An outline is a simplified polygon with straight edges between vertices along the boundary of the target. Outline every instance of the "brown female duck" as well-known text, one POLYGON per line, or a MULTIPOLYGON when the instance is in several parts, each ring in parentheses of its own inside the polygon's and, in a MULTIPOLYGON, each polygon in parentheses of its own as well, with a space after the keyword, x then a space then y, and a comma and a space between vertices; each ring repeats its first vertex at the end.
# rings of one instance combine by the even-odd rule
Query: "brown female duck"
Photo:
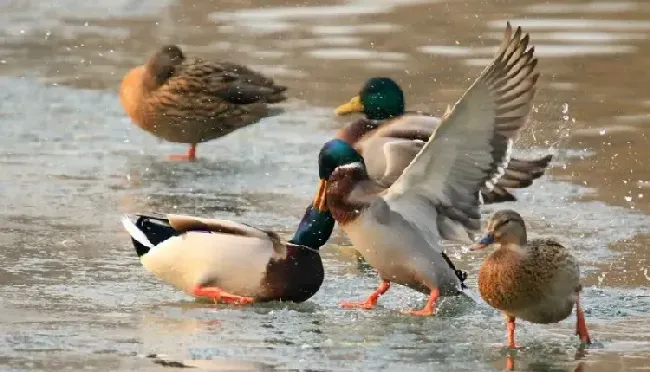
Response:
MULTIPOLYGON (((373 77, 366 81, 358 95, 336 109, 336 115, 346 115, 357 112, 363 113, 364 117, 350 123, 338 131, 337 137, 351 144, 364 158, 367 171, 370 177, 381 185, 387 188, 395 182, 440 125, 443 119, 425 113, 405 111, 404 95, 400 86, 392 79, 385 77, 373 77)), ((552 158, 551 154, 531 161, 512 158, 504 174, 491 189, 483 187, 481 193, 484 204, 496 203, 517 200, 508 188, 528 188, 534 181, 543 175, 552 158)))
POLYGON ((179 46, 169 45, 163 47, 149 59, 145 65, 136 67, 127 73, 122 82, 120 89, 120 99, 123 107, 130 118, 141 128, 167 141, 191 144, 187 155, 172 155, 172 158, 192 160, 196 159, 196 145, 225 135, 239 128, 255 123, 268 114, 268 104, 280 102, 286 99, 283 93, 286 87, 275 84, 273 80, 258 73, 244 66, 225 62, 212 62, 199 59, 186 58, 179 46))
POLYGON ((512 210, 502 210, 495 213, 488 222, 487 233, 483 239, 472 246, 473 250, 482 249, 494 243, 500 246, 489 255, 480 268, 478 282, 481 296, 491 306, 502 311, 506 315, 509 347, 516 347, 514 339, 515 319, 520 318, 533 323, 555 323, 567 318, 575 307, 577 316, 576 333, 584 343, 591 343, 580 301, 581 288, 579 266, 577 260, 560 244, 552 240, 528 240, 525 223, 520 215, 512 210))

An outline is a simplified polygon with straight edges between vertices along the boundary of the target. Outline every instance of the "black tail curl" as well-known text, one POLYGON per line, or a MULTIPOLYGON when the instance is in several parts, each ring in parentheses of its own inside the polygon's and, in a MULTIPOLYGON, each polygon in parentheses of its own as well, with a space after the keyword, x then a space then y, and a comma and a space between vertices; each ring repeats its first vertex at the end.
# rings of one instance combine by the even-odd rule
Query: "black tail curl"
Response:
POLYGON ((454 272, 457 277, 460 281, 463 288, 468 288, 464 283, 468 276, 468 273, 464 271, 456 269, 455 265, 452 262, 447 255, 443 252, 442 251, 442 256, 450 267, 454 272))

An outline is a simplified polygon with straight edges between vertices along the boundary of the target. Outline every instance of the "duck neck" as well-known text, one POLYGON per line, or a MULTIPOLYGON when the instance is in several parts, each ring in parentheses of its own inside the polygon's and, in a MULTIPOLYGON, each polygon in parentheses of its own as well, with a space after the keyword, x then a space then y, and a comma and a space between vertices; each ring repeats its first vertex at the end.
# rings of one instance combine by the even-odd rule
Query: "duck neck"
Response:
POLYGON ((370 206, 370 202, 381 189, 377 184, 367 179, 361 180, 353 180, 349 178, 345 178, 340 180, 332 182, 328 185, 327 196, 327 205, 336 221, 342 226, 356 219, 364 210, 370 206))
POLYGON ((522 224, 517 224, 510 228, 507 234, 503 234, 499 239, 499 243, 500 243, 502 247, 514 247, 512 246, 522 247, 527 245, 527 234, 526 227, 522 224))
POLYGON ((351 145, 357 143, 363 136, 372 131, 378 128, 380 121, 371 120, 366 118, 362 118, 350 123, 344 127, 339 130, 337 137, 341 139, 351 145))
POLYGON ((314 205, 308 206, 295 234, 289 242, 294 244, 306 246, 311 248, 318 249, 325 244, 330 237, 334 227, 335 221, 332 215, 329 211, 319 211, 314 205))

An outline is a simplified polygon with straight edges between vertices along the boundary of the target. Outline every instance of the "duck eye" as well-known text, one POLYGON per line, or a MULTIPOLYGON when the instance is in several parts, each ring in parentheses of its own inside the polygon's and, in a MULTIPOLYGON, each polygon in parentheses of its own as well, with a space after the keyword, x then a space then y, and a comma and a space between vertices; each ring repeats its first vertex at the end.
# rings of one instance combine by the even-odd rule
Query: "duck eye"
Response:
POLYGON ((495 231, 504 226, 511 221, 510 219, 506 219, 498 222, 494 227, 494 229, 495 231))

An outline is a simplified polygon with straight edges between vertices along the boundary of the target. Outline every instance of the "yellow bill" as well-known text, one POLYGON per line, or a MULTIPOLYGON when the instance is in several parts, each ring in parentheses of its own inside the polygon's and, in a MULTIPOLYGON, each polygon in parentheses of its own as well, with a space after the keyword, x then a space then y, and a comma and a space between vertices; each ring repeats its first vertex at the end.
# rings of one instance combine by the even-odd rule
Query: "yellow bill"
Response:
POLYGON ((347 103, 341 105, 336 108, 335 112, 337 116, 341 116, 353 113, 360 112, 364 112, 364 105, 361 103, 360 96, 355 96, 347 103))

